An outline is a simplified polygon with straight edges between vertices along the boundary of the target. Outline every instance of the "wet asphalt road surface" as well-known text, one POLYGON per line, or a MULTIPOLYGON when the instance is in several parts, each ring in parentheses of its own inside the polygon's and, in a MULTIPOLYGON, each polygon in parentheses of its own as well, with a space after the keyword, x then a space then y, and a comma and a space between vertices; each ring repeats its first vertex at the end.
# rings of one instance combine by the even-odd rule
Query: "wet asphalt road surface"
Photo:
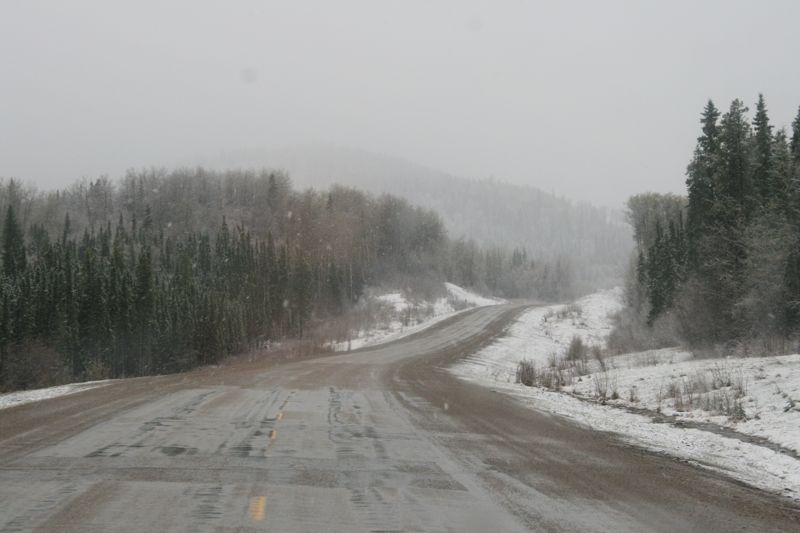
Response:
POLYGON ((468 311, 415 335, 387 345, 334 356, 284 361, 273 357, 239 358, 227 365, 171 376, 125 380, 69 396, 0 410, 0 531, 479 531, 800 531, 800 511, 786 500, 740 485, 719 475, 622 444, 613 437, 525 407, 489 389, 457 380, 445 370, 450 363, 492 341, 523 308, 516 306, 497 306, 468 311))

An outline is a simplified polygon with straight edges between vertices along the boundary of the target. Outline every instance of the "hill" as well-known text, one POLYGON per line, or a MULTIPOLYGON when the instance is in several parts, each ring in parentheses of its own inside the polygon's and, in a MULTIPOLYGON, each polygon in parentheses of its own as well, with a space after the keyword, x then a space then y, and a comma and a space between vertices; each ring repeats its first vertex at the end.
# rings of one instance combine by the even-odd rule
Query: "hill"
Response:
POLYGON ((620 211, 570 201, 531 186, 510 184, 493 179, 474 180, 455 176, 398 158, 359 150, 325 145, 304 145, 272 151, 249 151, 227 154, 215 161, 203 162, 207 166, 266 166, 285 170, 299 187, 326 187, 334 183, 352 186, 375 193, 388 193, 404 197, 414 204, 435 210, 443 219, 449 234, 456 238, 473 239, 483 246, 524 247, 531 256, 551 261, 560 258, 569 258, 588 289, 617 283, 632 248, 631 234, 620 211))

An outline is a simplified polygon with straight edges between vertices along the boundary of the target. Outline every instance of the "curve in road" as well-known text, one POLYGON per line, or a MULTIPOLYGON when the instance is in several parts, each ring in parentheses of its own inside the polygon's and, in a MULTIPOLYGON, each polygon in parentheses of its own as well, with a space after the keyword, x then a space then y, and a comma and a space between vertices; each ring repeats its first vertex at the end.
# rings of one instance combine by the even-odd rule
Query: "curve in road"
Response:
POLYGON ((609 436, 524 407, 510 398, 454 378, 445 367, 493 340, 524 307, 508 305, 482 308, 460 314, 429 329, 393 343, 339 355, 296 361, 240 358, 232 364, 179 375, 125 380, 69 396, 0 410, 0 531, 705 531, 800 531, 800 513, 784 500, 674 460, 624 445, 609 436))

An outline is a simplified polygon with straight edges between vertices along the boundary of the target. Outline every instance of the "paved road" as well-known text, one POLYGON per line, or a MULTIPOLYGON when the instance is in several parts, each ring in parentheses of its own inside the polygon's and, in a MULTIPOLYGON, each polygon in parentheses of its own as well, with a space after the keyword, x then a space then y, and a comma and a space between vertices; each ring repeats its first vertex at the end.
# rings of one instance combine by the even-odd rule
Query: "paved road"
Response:
POLYGON ((0 411, 0 531, 464 531, 800 531, 800 515, 783 501, 679 462, 625 446, 610 437, 522 407, 507 397, 451 377, 443 367, 498 335, 520 309, 502 305, 468 312, 407 339, 377 348, 303 361, 242 360, 218 369, 204 369, 183 375, 123 381, 74 395, 0 411))

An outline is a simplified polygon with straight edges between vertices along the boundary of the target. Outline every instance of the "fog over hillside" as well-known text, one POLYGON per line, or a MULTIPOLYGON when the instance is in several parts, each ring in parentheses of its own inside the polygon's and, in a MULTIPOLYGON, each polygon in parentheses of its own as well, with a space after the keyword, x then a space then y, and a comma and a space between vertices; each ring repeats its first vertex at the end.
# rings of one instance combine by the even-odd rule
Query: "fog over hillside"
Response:
POLYGON ((620 273, 632 247, 631 235, 621 211, 568 200, 531 186, 510 184, 496 178, 470 179, 456 176, 396 157, 332 145, 308 144, 273 150, 251 150, 229 153, 202 161, 203 166, 226 168, 234 166, 279 168, 285 170, 299 187, 326 187, 335 183, 358 187, 374 193, 389 193, 403 196, 413 203, 434 209, 442 216, 451 235, 475 240, 480 244, 525 248, 532 256, 547 259, 570 256, 577 269, 577 274, 593 286, 610 284, 620 273))

